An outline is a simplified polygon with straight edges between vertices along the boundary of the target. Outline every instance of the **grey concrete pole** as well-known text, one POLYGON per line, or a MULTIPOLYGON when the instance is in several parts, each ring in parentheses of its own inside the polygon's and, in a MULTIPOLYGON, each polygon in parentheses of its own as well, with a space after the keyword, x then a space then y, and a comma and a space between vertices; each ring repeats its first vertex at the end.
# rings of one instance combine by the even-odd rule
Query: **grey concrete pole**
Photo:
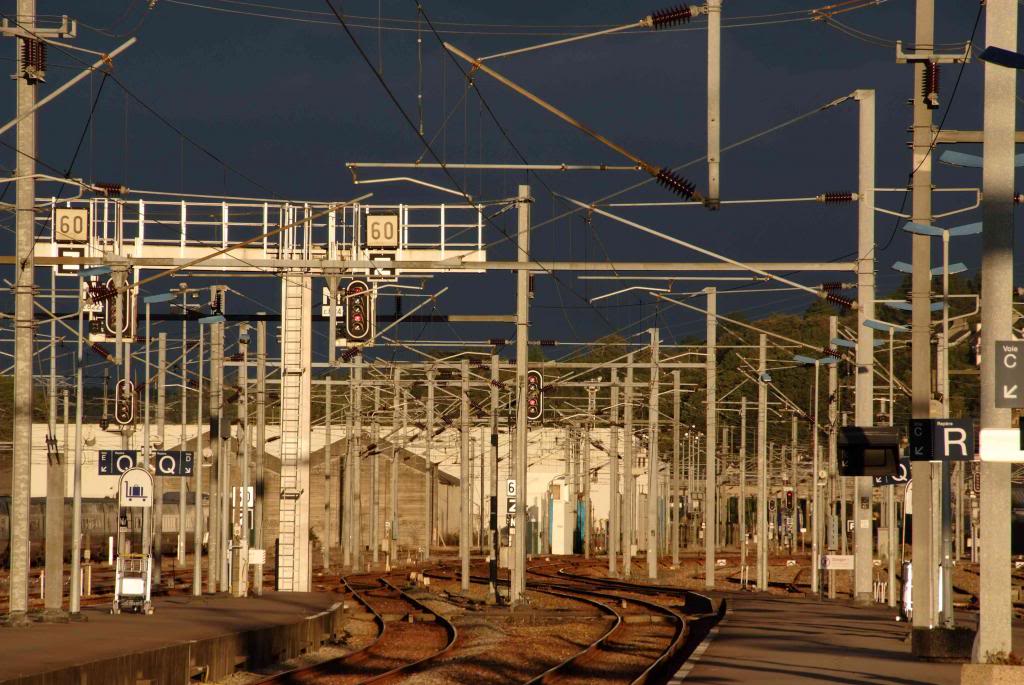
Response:
MULTIPOLYGON (((30 565, 29 532, 31 481, 33 387, 34 287, 35 197, 36 113, 26 114, 17 124, 16 141, 16 199, 15 319, 14 396, 10 525, 9 623, 14 626, 27 625, 28 595, 28 581, 30 565)), ((20 59, 22 38, 16 41, 17 72, 16 87, 17 112, 19 117, 32 110, 36 103, 35 82, 24 73, 20 59)), ((28 31, 35 31, 36 0, 17 0, 17 12, 20 24, 28 31)))
MULTIPOLYGON (((471 518, 472 496, 471 488, 468 486, 470 474, 471 464, 469 425, 469 360, 464 358, 461 362, 461 397, 460 428, 461 432, 460 453, 460 520, 459 549, 461 564, 460 580, 462 593, 468 592, 470 585, 471 518)), ((523 531, 518 531, 517 538, 523 536, 523 531)))
POLYGON ((954 532, 954 558, 957 562, 962 559, 964 551, 963 552, 964 535, 963 524, 964 508, 963 504, 964 496, 964 464, 958 462, 954 467, 953 482, 954 480, 953 488, 955 495, 954 532))
POLYGON ((673 401, 672 456, 671 484, 669 500, 671 506, 670 510, 672 567, 677 568, 680 563, 679 559, 680 495, 680 425, 681 398, 680 393, 680 370, 673 370, 672 375, 673 401))
POLYGON ((659 328, 651 328, 650 333, 650 360, 648 416, 647 502, 646 521, 647 537, 646 554, 648 579, 658 579, 658 556, 659 550, 658 519, 659 429, 659 387, 660 383, 659 362, 659 328))
MULTIPOLYGON (((931 351, 930 331, 931 277, 930 270, 931 244, 929 235, 913 234, 912 239, 912 259, 913 269, 910 301, 912 305, 911 344, 912 369, 911 390, 911 412, 913 418, 926 419, 931 417, 931 351)), ((931 464, 919 461, 912 464, 913 494, 913 582, 912 589, 914 629, 931 629, 936 623, 936 569, 929 563, 935 553, 932 549, 933 485, 931 464)), ((913 65, 912 101, 913 105, 912 200, 912 222, 922 224, 932 224, 932 171, 933 117, 920 92, 926 65, 916 61, 913 65)), ((934 0, 916 0, 915 49, 927 51, 934 46, 934 0)))
MULTIPOLYGON (((56 319, 50 318, 50 348, 48 433, 47 438, 53 447, 47 449, 45 529, 45 576, 51 581, 45 583, 44 602, 44 618, 48 620, 60 620, 63 616, 63 557, 65 477, 66 459, 57 443, 56 426, 57 415, 56 360, 56 319)), ((56 274, 51 269, 51 311, 56 311, 56 274)))
POLYGON ((739 449, 739 498, 738 507, 740 538, 740 568, 745 569, 747 565, 746 498, 746 450, 747 428, 747 396, 742 396, 740 402, 740 426, 739 449))
MULTIPOLYGON (((516 603, 521 601, 526 588, 526 512, 528 499, 527 474, 528 466, 527 461, 526 376, 528 367, 529 297, 529 271, 518 269, 516 277, 516 391, 518 397, 516 423, 516 452, 515 469, 518 492, 517 497, 519 504, 516 515, 516 534, 514 538, 514 564, 512 570, 510 601, 516 603)), ((519 185, 518 190, 518 212, 517 261, 523 263, 529 262, 530 249, 531 207, 532 199, 529 185, 519 185)))
MULTIPOLYGON (((165 432, 166 426, 166 403, 167 333, 162 331, 158 334, 157 365, 157 405, 156 412, 158 443, 162 449, 166 448, 165 432)), ((154 478, 157 484, 154 490, 155 501, 154 505, 153 530, 154 546, 153 559, 153 583, 159 585, 161 581, 162 551, 163 545, 163 478, 154 478)), ((184 530, 183 519, 179 518, 179 531, 184 530)), ((180 493, 183 498, 185 493, 180 493)))
MULTIPOLYGON (((219 438, 213 441, 218 465, 219 488, 218 549, 218 559, 219 563, 218 578, 220 592, 227 593, 230 589, 230 578, 228 570, 228 563, 230 544, 231 518, 230 475, 230 460, 226 436, 219 433, 219 438)), ((215 409, 215 417, 219 427, 223 427, 224 407, 224 345, 225 323, 214 323, 211 332, 214 337, 211 358, 214 369, 212 374, 216 376, 216 392, 212 393, 211 403, 215 409)), ((222 303, 225 295, 225 290, 222 286, 219 290, 222 303)))
POLYGON ((216 323, 210 327, 210 356, 208 409, 209 447, 212 453, 211 458, 209 500, 209 525, 207 555, 208 559, 207 571, 208 581, 207 591, 212 594, 218 592, 218 582, 220 575, 221 535, 220 519, 221 515, 220 498, 220 448, 219 427, 220 386, 216 360, 219 354, 222 358, 222 347, 218 354, 216 323))
POLYGON ((757 466, 758 470, 757 530, 758 539, 757 550, 758 556, 757 579, 757 589, 761 591, 767 590, 768 574, 768 560, 767 547, 768 541, 767 526, 767 384, 765 380, 767 357, 767 341, 765 333, 759 335, 758 396, 757 466))
MULTIPOLYGON (((874 197, 875 173, 875 90, 856 90, 855 95, 859 105, 858 260, 857 318, 858 322, 856 346, 857 372, 855 376, 855 424, 859 427, 873 426, 874 371, 874 341, 872 329, 865 325, 865 321, 875 317, 875 235, 874 226, 875 216, 874 197)), ((854 480, 855 494, 855 519, 854 548, 855 560, 854 583, 854 598, 858 603, 872 603, 873 534, 872 523, 872 500, 873 486, 871 477, 858 477, 854 480)))
MULTIPOLYGON (((829 470, 832 487, 832 495, 830 502, 828 519, 831 525, 831 517, 835 515, 834 504, 838 492, 838 501, 842 508, 840 532, 841 547, 842 553, 846 554, 846 528, 845 479, 838 477, 838 455, 837 432, 836 428, 839 419, 838 390, 838 369, 836 363, 828 366, 828 393, 829 401, 827 409, 829 430, 828 435, 829 470)), ((830 339, 838 335, 838 317, 832 315, 829 319, 829 333, 830 339)), ((830 569, 828 577, 829 598, 835 598, 835 571, 830 569)))
POLYGON ((717 447, 717 416, 716 412, 717 394, 717 296, 715 288, 706 288, 707 300, 706 337, 706 434, 705 471, 705 499, 704 504, 705 526, 705 588, 714 588, 715 580, 715 561, 716 541, 718 530, 716 499, 717 471, 716 457, 717 447))
MULTIPOLYGON (((204 532, 203 470, 206 461, 202 444, 203 426, 203 378, 205 326, 199 325, 197 372, 197 397, 194 487, 194 547, 192 596, 201 596, 203 583, 202 566, 203 536, 204 532)), ((213 565, 213 556, 211 552, 208 556, 208 589, 211 593, 215 591, 213 565)), ((212 492, 211 488, 210 506, 211 520, 214 510, 212 492)), ((182 401, 186 402, 186 396, 183 392, 182 401)), ((211 464, 211 480, 214 469, 211 464)))
POLYGON ((592 384, 587 386, 588 398, 588 413, 582 437, 582 456, 583 460, 582 477, 584 508, 584 552, 585 558, 589 559, 591 554, 593 518, 592 513, 591 484, 591 431, 593 424, 596 405, 596 387, 592 384))
POLYGON ((688 433, 686 453, 688 477, 688 514, 689 522, 687 534, 687 547, 692 547, 696 545, 699 525, 703 512, 696 509, 697 503, 696 495, 697 491, 696 481, 697 473, 697 456, 699 452, 699 436, 696 432, 695 427, 691 425, 691 429, 688 433))
POLYGON ((707 79, 707 141, 708 183, 707 206, 718 208, 719 196, 720 132, 721 127, 720 114, 721 84, 721 10, 722 0, 707 0, 706 11, 708 16, 707 79))
POLYGON ((350 468, 352 485, 350 494, 351 526, 350 531, 353 566, 358 569, 363 566, 362 520, 362 477, 363 445, 362 396, 363 358, 361 354, 354 358, 353 403, 352 413, 354 428, 352 434, 354 439, 350 468))
POLYGON ((565 440, 565 452, 567 491, 569 502, 573 510, 575 517, 576 505, 579 493, 578 488, 578 483, 577 464, 575 456, 575 432, 571 425, 566 427, 565 440))
POLYGON ((488 545, 489 536, 487 534, 487 528, 485 520, 486 506, 486 494, 485 490, 486 478, 487 445, 488 441, 486 434, 486 428, 481 424, 479 438, 480 484, 479 491, 480 495, 479 508, 479 535, 478 540, 481 553, 485 553, 488 545))
POLYGON ((242 323, 239 327, 238 346, 242 355, 242 361, 238 371, 240 399, 239 412, 241 416, 240 435, 242 441, 240 497, 238 497, 241 522, 234 543, 236 554, 234 559, 233 570, 236 596, 244 597, 248 595, 249 575, 248 559, 249 539, 248 492, 250 484, 250 456, 249 389, 248 324, 242 323))
MULTIPOLYGON (((1010 428, 1012 411, 995 407, 994 356, 996 341, 1014 338, 1012 325, 1015 318, 1012 300, 1013 287, 1014 191, 1014 154, 1017 71, 986 62, 984 66, 983 191, 982 211, 984 224, 981 273, 983 290, 982 309, 981 428, 1010 428)), ((989 654, 1012 651, 1011 619, 1010 512, 1011 464, 982 462, 981 468, 980 523, 984 541, 980 548, 981 570, 979 627, 973 661, 986 661, 989 654)), ((1018 6, 1014 0, 990 0, 986 7, 986 43, 1012 52, 1017 50, 1018 6)))
MULTIPOLYGON (((187 450, 186 436, 188 405, 187 399, 188 391, 188 362, 187 313, 188 287, 186 283, 181 283, 180 288, 182 297, 181 346, 181 384, 179 393, 181 421, 179 442, 181 450, 187 450)), ((176 546, 176 560, 179 565, 184 566, 186 554, 186 518, 187 496, 186 477, 179 478, 178 489, 179 497, 178 508, 179 522, 176 546)), ((194 469, 199 470, 202 464, 202 457, 199 453, 197 443, 193 464, 194 469)))
MULTIPOLYGON (((145 335, 144 358, 144 372, 142 386, 136 390, 140 393, 145 393, 142 397, 144 407, 142 463, 147 470, 153 469, 151 434, 151 382, 151 305, 145 304, 145 335)), ((153 538, 153 521, 155 510, 155 502, 148 512, 143 511, 143 529, 142 552, 147 555, 151 554, 153 538)), ((154 500, 159 493, 162 497, 162 485, 159 478, 154 477, 154 500)), ((125 377, 131 378, 126 372, 125 377)))
POLYGON ((798 425, 796 412, 791 415, 791 440, 789 449, 790 463, 790 471, 789 480, 793 489, 794 497, 794 508, 792 512, 786 512, 790 519, 790 533, 789 540, 790 554, 793 554, 797 546, 798 530, 798 518, 797 514, 799 498, 798 477, 798 451, 797 447, 798 437, 798 425))
POLYGON ((402 422, 403 408, 401 385, 401 368, 396 366, 394 372, 394 421, 392 427, 393 436, 391 442, 392 442, 389 484, 389 511, 388 518, 390 522, 390 532, 388 546, 388 553, 390 561, 394 563, 397 558, 398 522, 398 494, 397 490, 398 482, 399 453, 397 444, 399 440, 397 433, 402 422))
MULTIPOLYGON (((375 447, 371 455, 371 518, 370 522, 371 530, 371 551, 373 563, 378 563, 381 537, 380 532, 380 432, 381 387, 377 384, 374 388, 374 403, 373 440, 375 447)), ((428 414, 427 425, 431 427, 433 419, 433 400, 434 390, 433 373, 429 375, 428 390, 428 414)))
MULTIPOLYGON (((75 368, 76 401, 75 416, 76 423, 74 453, 73 500, 72 507, 71 568, 69 609, 72 616, 80 615, 82 590, 81 583, 81 556, 82 518, 81 514, 82 494, 82 450, 84 441, 82 428, 84 407, 83 367, 84 341, 83 331, 84 311, 80 293, 78 305, 78 331, 76 347, 75 368)), ((78 282, 81 291, 82 281, 78 282)))
POLYGON ((424 478, 424 550, 425 558, 430 559, 430 549, 433 539, 432 485, 432 449, 435 419, 434 413, 435 375, 434 369, 429 369, 426 374, 427 382, 427 395, 425 425, 424 478))
POLYGON ((469 447, 469 467, 468 465, 469 478, 470 500, 471 504, 469 513, 470 523, 470 540, 469 540, 471 552, 477 541, 477 536, 475 511, 475 496, 477 480, 476 469, 477 442, 476 437, 472 435, 472 428, 470 428, 469 447))
MULTIPOLYGON (((255 396, 256 428, 256 460, 254 498, 255 540, 265 552, 268 546, 264 538, 264 514, 265 482, 266 406, 266 321, 258 320, 256 326, 257 330, 256 363, 256 392, 255 396)), ((254 570, 254 588, 256 595, 263 595, 263 564, 256 564, 254 570)))
MULTIPOLYGON (((348 393, 348 402, 345 423, 345 433, 346 437, 344 453, 340 457, 340 466, 339 470, 342 474, 343 489, 342 498, 342 510, 340 526, 341 533, 342 565, 346 568, 351 568, 353 558, 351 528, 352 522, 353 486, 352 455, 355 450, 354 419, 354 360, 347 361, 348 379, 347 387, 348 393)), ((395 409, 397 413, 397 392, 395 409)))
POLYGON ((491 489, 489 525, 490 533, 490 549, 488 555, 489 569, 489 577, 488 598, 496 601, 498 580, 497 573, 500 550, 500 539, 498 525, 498 502, 499 482, 498 478, 499 440, 498 424, 500 377, 500 357, 494 353, 491 358, 490 411, 490 425, 491 489))
POLYGON ((486 446, 488 441, 486 437, 486 428, 481 424, 478 437, 479 452, 474 451, 479 456, 479 494, 478 533, 477 540, 481 553, 485 552, 487 546, 486 539, 489 539, 486 533, 485 515, 486 511, 486 465, 487 451, 486 446))
POLYGON ((621 531, 621 496, 619 491, 618 418, 619 391, 617 370, 610 370, 610 401, 609 424, 610 440, 609 451, 609 499, 610 503, 609 514, 607 553, 608 553, 608 574, 613 577, 617 575, 617 556, 619 551, 621 531))
POLYGON ((634 539, 634 521, 636 482, 634 463, 633 406, 634 353, 629 353, 627 357, 627 365, 624 392, 624 429, 623 433, 624 447, 624 466, 625 484, 623 498, 624 502, 623 513, 622 536, 623 571, 624 577, 629 578, 632 574, 632 559, 634 539))
POLYGON ((331 562, 331 551, 334 546, 342 544, 343 540, 337 525, 340 521, 339 504, 340 493, 339 488, 341 478, 334 478, 333 421, 332 393, 336 354, 337 316, 336 307, 338 287, 338 275, 329 273, 326 277, 329 296, 328 319, 328 366, 325 389, 325 433, 324 456, 325 517, 323 553, 323 564, 325 569, 329 569, 331 562))
MULTIPOLYGON (((940 536, 939 545, 941 580, 939 591, 941 595, 941 609, 939 619, 941 626, 952 629, 955 625, 955 609, 953 605, 953 539, 952 522, 951 461, 943 460, 939 468, 941 481, 937 493, 940 497, 940 536)), ((948 323, 948 260, 945 260, 943 277, 944 285, 943 303, 944 307, 944 326, 942 331, 938 332, 938 347, 941 353, 937 355, 937 362, 940 390, 942 394, 942 418, 949 418, 948 375, 948 345, 947 341, 948 323)))

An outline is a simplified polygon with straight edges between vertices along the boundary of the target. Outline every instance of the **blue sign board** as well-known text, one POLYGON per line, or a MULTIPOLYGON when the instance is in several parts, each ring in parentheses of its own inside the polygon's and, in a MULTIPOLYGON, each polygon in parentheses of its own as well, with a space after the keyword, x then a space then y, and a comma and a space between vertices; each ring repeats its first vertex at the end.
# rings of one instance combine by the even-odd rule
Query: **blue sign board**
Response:
POLYGON ((138 458, 138 450, 99 450, 99 470, 98 472, 100 476, 120 476, 129 469, 137 466, 138 458))

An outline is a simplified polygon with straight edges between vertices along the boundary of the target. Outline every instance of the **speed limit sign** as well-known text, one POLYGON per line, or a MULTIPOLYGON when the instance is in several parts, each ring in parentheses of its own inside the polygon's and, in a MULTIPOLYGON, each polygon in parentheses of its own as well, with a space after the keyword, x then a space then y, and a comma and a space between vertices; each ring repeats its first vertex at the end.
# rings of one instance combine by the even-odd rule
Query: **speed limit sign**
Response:
POLYGON ((399 245, 399 216, 395 214, 371 214, 366 217, 365 243, 367 248, 376 248, 397 249, 399 245))
POLYGON ((517 497, 517 483, 515 479, 509 479, 506 483, 506 493, 508 497, 517 497))

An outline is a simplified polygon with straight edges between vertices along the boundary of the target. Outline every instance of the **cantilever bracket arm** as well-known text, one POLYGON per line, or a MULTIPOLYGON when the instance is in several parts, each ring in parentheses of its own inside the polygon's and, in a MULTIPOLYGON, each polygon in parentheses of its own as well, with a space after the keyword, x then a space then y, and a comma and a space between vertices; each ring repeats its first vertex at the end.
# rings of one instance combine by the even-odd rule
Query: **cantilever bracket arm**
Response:
POLYGON ((478 70, 488 75, 506 87, 539 106, 566 123, 628 159, 653 177, 662 185, 684 199, 693 199, 703 202, 705 197, 695 191, 694 184, 676 174, 671 168, 655 166, 604 136, 569 114, 565 112, 483 63, 478 59, 464 52, 449 42, 444 42, 443 46, 445 50, 469 64, 470 68, 467 78, 471 77, 478 70))

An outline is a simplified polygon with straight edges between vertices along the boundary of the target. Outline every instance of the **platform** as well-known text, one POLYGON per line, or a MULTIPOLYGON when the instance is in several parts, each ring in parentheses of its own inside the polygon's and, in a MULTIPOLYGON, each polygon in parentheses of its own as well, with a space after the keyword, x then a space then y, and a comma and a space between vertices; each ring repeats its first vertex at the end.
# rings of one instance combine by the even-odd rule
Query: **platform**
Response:
MULTIPOLYGON (((916 660, 910 655, 909 625, 894 620, 895 610, 885 606, 860 607, 849 601, 817 601, 805 598, 739 593, 714 593, 715 598, 724 598, 730 607, 727 614, 672 682, 688 685, 701 683, 721 685, 747 683, 767 684, 836 683, 842 684, 883 683, 898 685, 954 685, 960 682, 960 665, 953 663, 932 663, 916 660)), ((1015 624, 1014 638, 1015 652, 1024 647, 1024 629, 1015 624)), ((975 614, 966 614, 961 624, 973 626, 975 614)))
POLYGON ((58 682, 118 683, 143 681, 181 684, 199 672, 216 679, 234 671, 237 665, 279 661, 318 648, 321 642, 342 628, 341 597, 332 593, 266 593, 260 597, 241 599, 223 596, 155 598, 155 613, 150 616, 132 614, 110 615, 108 605, 82 608, 87 621, 55 624, 36 623, 24 628, 0 628, 0 683, 22 685, 58 682))

